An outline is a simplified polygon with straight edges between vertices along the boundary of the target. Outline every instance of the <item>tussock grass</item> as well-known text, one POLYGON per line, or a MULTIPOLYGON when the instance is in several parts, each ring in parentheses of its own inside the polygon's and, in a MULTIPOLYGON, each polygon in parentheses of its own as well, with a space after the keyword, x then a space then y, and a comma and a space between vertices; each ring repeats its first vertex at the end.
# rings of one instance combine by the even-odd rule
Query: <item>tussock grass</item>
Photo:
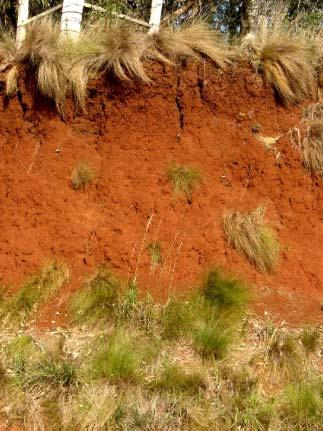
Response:
POLYGON ((300 335, 300 339, 301 343, 307 354, 314 353, 316 353, 315 352, 319 346, 320 340, 320 332, 316 329, 307 328, 302 331, 300 335))
POLYGON ((119 306, 121 290, 121 282, 106 268, 100 268, 95 276, 87 281, 84 287, 73 296, 71 300, 70 309, 76 323, 86 323, 96 325, 104 324, 116 316, 116 312, 119 306))
POLYGON ((201 354, 203 356, 208 357, 212 357, 215 359, 223 359, 226 355, 228 351, 229 347, 233 341, 233 336, 231 328, 226 327, 222 322, 216 321, 210 321, 205 323, 196 329, 194 334, 193 341, 194 345, 201 354))
POLYGON ((43 386, 44 388, 65 389, 71 389, 77 385, 77 375, 75 366, 70 362, 57 356, 47 355, 42 358, 38 363, 32 365, 25 375, 24 381, 25 385, 36 386, 43 386))
POLYGON ((110 338, 108 341, 104 339, 100 340, 98 348, 92 359, 87 372, 93 379, 106 379, 110 382, 125 381, 134 381, 138 379, 139 375, 140 357, 134 343, 125 332, 121 330, 117 330, 110 338))
POLYGON ((29 319, 39 304, 43 303, 53 296, 68 279, 69 277, 69 272, 67 266, 56 261, 52 261, 41 269, 39 273, 30 278, 18 291, 17 293, 1 304, 0 311, 5 324, 16 324, 23 323, 29 319))
POLYGON ((224 69, 230 58, 230 53, 227 45, 225 45, 218 32, 210 28, 206 22, 197 22, 189 26, 181 26, 177 28, 173 27, 162 27, 160 31, 150 36, 153 49, 152 56, 160 60, 166 59, 172 63, 180 59, 191 58, 199 59, 201 56, 211 59, 217 67, 224 69))
POLYGON ((205 386, 203 376, 200 372, 196 371, 190 372, 185 372, 179 365, 173 364, 165 364, 159 377, 154 385, 155 388, 171 392, 185 392, 191 395, 196 395, 200 392, 198 391, 205 386))
POLYGON ((161 312, 162 336, 167 339, 175 339, 179 337, 189 333, 192 328, 194 321, 198 316, 199 312, 193 304, 189 302, 174 298, 171 298, 161 312))
POLYGON ((203 285, 203 293, 205 297, 211 304, 215 306, 221 311, 233 309, 244 309, 248 301, 249 295, 245 285, 239 280, 231 276, 224 276, 218 268, 213 268, 206 275, 203 285))
POLYGON ((288 387, 285 392, 285 397, 283 401, 282 412, 284 415, 285 421, 301 430, 312 431, 318 431, 320 426, 319 424, 323 419, 323 405, 322 392, 319 388, 319 385, 304 383, 298 383, 288 387))
POLYGON ((303 161, 306 168, 312 172, 316 172, 323 177, 323 120, 315 120, 310 123, 308 129, 304 138, 302 141, 301 150, 303 161))
POLYGON ((299 102, 304 99, 313 97, 315 93, 315 69, 313 59, 312 44, 307 40, 304 32, 302 32, 298 22, 288 20, 287 13, 283 8, 274 8, 272 12, 265 17, 259 17, 255 30, 246 36, 242 44, 242 46, 248 49, 253 63, 262 71, 266 80, 272 85, 280 99, 286 105, 293 104, 299 102))
POLYGON ((89 166, 85 163, 81 163, 76 167, 73 169, 71 176, 71 183, 74 190, 78 190, 83 189, 93 181, 95 177, 95 175, 91 167, 89 166))
POLYGON ((266 225, 264 220, 265 208, 260 206, 250 213, 243 213, 236 211, 227 213, 224 218, 224 230, 227 241, 239 252, 245 256, 249 261, 257 266, 261 271, 268 272, 272 271, 278 261, 280 248, 278 240, 274 232, 266 225))
POLYGON ((18 49, 9 58, 14 68, 9 72, 7 80, 7 90, 10 95, 15 91, 18 85, 15 81, 20 73, 27 73, 30 77, 36 81, 36 87, 40 94, 54 101, 58 111, 62 112, 69 81, 68 77, 66 56, 64 40, 59 37, 60 33, 60 29, 59 24, 54 22, 50 19, 43 19, 32 23, 27 26, 26 38, 18 49))
POLYGON ((300 358, 296 342, 293 336, 288 334, 286 335, 276 334, 272 339, 268 347, 268 357, 269 365, 275 374, 279 379, 285 378, 286 379, 292 378, 299 375, 300 369, 300 358))
POLYGON ((196 168, 180 165, 173 163, 169 168, 167 172, 168 179, 173 185, 175 195, 181 195, 186 197, 189 202, 193 201, 192 200, 192 195, 194 190, 201 182, 202 178, 200 172, 196 168))

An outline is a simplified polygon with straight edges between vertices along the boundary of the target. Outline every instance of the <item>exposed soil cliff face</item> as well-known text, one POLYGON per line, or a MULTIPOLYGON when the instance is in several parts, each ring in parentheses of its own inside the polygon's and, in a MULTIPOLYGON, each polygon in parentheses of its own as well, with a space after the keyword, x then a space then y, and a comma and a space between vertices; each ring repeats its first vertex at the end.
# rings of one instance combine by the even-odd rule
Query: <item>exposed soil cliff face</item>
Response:
POLYGON ((33 103, 28 91, 22 91, 20 102, 17 97, 4 104, 0 119, 0 194, 1 216, 0 247, 0 275, 4 284, 16 284, 45 261, 54 256, 67 262, 71 269, 71 282, 52 303, 43 310, 39 320, 44 324, 56 319, 55 312, 63 307, 69 292, 79 287, 86 274, 90 274, 99 263, 107 262, 121 275, 127 276, 137 271, 139 284, 161 298, 171 289, 189 289, 200 280, 205 269, 214 264, 236 273, 254 286, 256 311, 271 311, 288 320, 318 320, 320 315, 320 298, 323 276, 323 239, 322 182, 317 178, 309 176, 302 166, 299 153, 292 145, 286 134, 291 127, 299 125, 303 108, 297 107, 287 110, 276 103, 272 90, 247 67, 240 67, 223 74, 207 63, 199 66, 192 64, 178 71, 153 64, 150 69, 154 83, 149 85, 94 82, 89 90, 87 113, 77 112, 69 100, 64 121, 39 101, 33 103), (272 276, 262 274, 225 242, 222 227, 223 214, 230 209, 251 210, 260 204, 267 204, 267 220, 277 232, 282 245, 280 265, 272 276), (194 194, 192 203, 174 197, 166 175, 167 168, 172 161, 198 167, 203 176, 203 183, 194 194), (98 173, 95 182, 84 191, 73 191, 69 179, 72 170, 81 160, 86 162, 98 173), (146 245, 156 239, 161 242, 166 268, 149 275, 150 267, 146 245), (261 124, 261 133, 268 136, 282 135, 274 151, 265 150, 250 129, 257 123, 261 124), (152 215, 148 231, 144 239, 147 222, 152 215))

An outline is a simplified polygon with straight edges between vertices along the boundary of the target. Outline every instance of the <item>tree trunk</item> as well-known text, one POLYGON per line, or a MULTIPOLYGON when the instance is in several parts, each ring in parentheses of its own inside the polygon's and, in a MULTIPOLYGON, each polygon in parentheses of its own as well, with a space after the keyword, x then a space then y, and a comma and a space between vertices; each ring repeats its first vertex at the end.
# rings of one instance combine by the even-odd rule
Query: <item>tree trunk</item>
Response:
POLYGON ((261 2, 262 1, 256 0, 243 0, 242 4, 241 19, 241 34, 245 34, 254 30, 257 23, 257 21, 259 17, 259 10, 261 2))
POLYGON ((16 41, 16 45, 18 49, 24 40, 26 35, 26 27, 24 24, 27 20, 29 16, 29 0, 19 0, 18 3, 18 17, 17 22, 16 41))
POLYGON ((84 0, 64 0, 63 3, 61 21, 61 32, 67 33, 73 37, 77 37, 80 32, 81 26, 83 9, 84 5, 84 0))
POLYGON ((155 33, 159 31, 160 24, 162 11, 163 1, 164 0, 152 0, 151 9, 151 11, 149 23, 151 27, 149 31, 149 33, 155 33))

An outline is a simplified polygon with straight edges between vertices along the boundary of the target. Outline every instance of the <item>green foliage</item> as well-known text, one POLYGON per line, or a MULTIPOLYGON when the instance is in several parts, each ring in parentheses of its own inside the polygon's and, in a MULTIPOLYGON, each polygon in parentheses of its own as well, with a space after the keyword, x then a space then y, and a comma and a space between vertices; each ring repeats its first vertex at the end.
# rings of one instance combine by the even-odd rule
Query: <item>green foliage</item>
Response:
POLYGON ((197 395, 200 389, 204 387, 205 385, 203 377, 200 372, 197 371, 188 373, 183 371, 183 370, 180 366, 172 364, 165 364, 163 368, 162 372, 159 378, 156 382, 154 386, 155 388, 171 392, 184 392, 190 395, 197 395))
POLYGON ((224 276, 218 268, 213 268, 206 275, 203 285, 203 292, 206 299, 208 301, 222 311, 230 309, 244 309, 248 301, 249 295, 245 285, 237 279, 230 276, 224 276))
POLYGON ((316 329, 307 328, 302 331, 300 335, 300 339, 303 346, 307 354, 315 352, 319 345, 320 336, 320 332, 316 329))
POLYGON ((175 195, 181 195, 186 197, 189 202, 193 201, 192 200, 192 194, 194 190, 201 181, 201 175, 199 171, 195 168, 181 165, 174 163, 169 168, 167 174, 169 180, 173 185, 175 195))
POLYGON ((309 431, 312 430, 318 430, 318 425, 323 419, 323 405, 322 394, 316 384, 298 383, 299 384, 292 385, 287 388, 285 392, 285 396, 282 403, 282 413, 284 416, 285 421, 298 427, 297 429, 309 431))
POLYGON ((5 355, 8 359, 17 363, 25 362, 27 360, 35 354, 37 350, 36 346, 32 337, 28 335, 24 334, 20 334, 5 346, 5 355))
POLYGON ((58 289, 68 280, 69 274, 68 268, 66 266, 55 261, 52 261, 41 269, 39 273, 29 279, 18 291, 15 295, 0 304, 0 315, 2 315, 5 322, 9 324, 17 324, 24 322, 30 318, 33 312, 38 305, 44 302, 57 292, 58 289))
POLYGON ((202 356, 208 357, 212 357, 216 359, 221 359, 225 357, 228 351, 229 347, 233 341, 233 336, 231 328, 226 327, 220 322, 215 322, 211 321, 205 323, 196 329, 193 338, 193 342, 195 346, 202 356))
POLYGON ((83 288, 74 294, 71 300, 70 308, 73 316, 76 323, 85 323, 97 325, 108 321, 115 317, 120 303, 121 283, 107 268, 100 268, 96 276, 89 280, 83 288))
POLYGON ((37 363, 26 373, 25 379, 25 384, 30 385, 41 385, 45 387, 60 388, 64 389, 73 387, 77 385, 77 376, 75 366, 66 360, 58 357, 48 355, 43 358, 37 363))
POLYGON ((162 337, 169 339, 175 339, 186 335, 192 327, 193 322, 195 317, 194 314, 194 309, 189 301, 185 301, 178 299, 174 298, 170 298, 166 306, 162 311, 161 319, 162 327, 162 337))
POLYGON ((101 339, 95 353, 92 358, 88 371, 90 378, 95 379, 106 379, 110 382, 127 381, 133 381, 137 380, 139 376, 140 356, 138 350, 136 349, 134 341, 129 338, 123 330, 117 330, 108 341, 105 338, 101 339))

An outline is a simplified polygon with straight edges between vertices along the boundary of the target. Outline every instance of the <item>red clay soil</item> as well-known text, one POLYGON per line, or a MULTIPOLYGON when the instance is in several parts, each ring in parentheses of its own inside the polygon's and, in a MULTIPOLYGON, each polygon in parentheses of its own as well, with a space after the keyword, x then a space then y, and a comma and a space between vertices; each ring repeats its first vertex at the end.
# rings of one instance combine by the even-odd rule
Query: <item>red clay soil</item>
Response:
POLYGON ((277 104, 272 90, 246 66, 239 66, 223 74, 208 63, 198 66, 192 63, 178 71, 152 63, 150 70, 154 83, 150 85, 98 81, 91 84, 86 114, 77 111, 69 99, 63 120, 40 100, 32 100, 29 91, 22 91, 19 97, 6 101, 2 82, 3 109, 0 118, 0 194, 1 216, 0 247, 0 275, 2 284, 16 286, 53 256, 64 261, 70 266, 71 281, 38 316, 39 325, 46 327, 64 323, 64 305, 71 291, 80 287, 85 277, 92 273, 99 264, 107 263, 119 274, 126 277, 136 274, 141 288, 151 291, 157 298, 163 299, 169 290, 189 289, 200 282, 206 269, 213 265, 218 265, 246 280, 255 291, 254 308, 257 313, 271 312, 279 319, 294 323, 318 322, 321 317, 321 302, 323 271, 323 238, 322 183, 320 179, 309 175, 302 166, 299 152, 292 144, 287 134, 292 127, 299 127, 302 113, 302 107, 287 109, 277 104), (277 232, 282 245, 280 264, 273 275, 262 274, 225 242, 222 226, 223 214, 229 209, 251 210, 262 204, 267 204, 267 221, 277 232), (197 167, 203 175, 203 183, 195 193, 191 204, 184 198, 174 197, 166 173, 172 161, 197 167), (70 182, 71 171, 80 162, 87 162, 97 174, 94 183, 83 191, 73 191, 70 182), (156 240, 161 242, 165 265, 151 275, 147 244, 156 240), (266 151, 250 128, 257 124, 261 124, 261 133, 267 136, 281 136, 275 151, 266 151), (151 217, 151 221, 146 236, 145 231, 151 217))

